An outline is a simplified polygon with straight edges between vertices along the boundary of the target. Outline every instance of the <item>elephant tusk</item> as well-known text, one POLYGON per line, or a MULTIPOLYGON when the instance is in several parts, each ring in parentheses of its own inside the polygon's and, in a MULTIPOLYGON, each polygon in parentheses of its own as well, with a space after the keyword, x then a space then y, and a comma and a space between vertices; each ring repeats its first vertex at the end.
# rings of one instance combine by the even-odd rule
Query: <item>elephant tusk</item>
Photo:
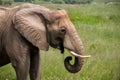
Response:
POLYGON ((69 52, 74 56, 81 58, 87 58, 91 57, 91 55, 87 55, 85 56, 76 54, 75 52, 71 51, 69 52))

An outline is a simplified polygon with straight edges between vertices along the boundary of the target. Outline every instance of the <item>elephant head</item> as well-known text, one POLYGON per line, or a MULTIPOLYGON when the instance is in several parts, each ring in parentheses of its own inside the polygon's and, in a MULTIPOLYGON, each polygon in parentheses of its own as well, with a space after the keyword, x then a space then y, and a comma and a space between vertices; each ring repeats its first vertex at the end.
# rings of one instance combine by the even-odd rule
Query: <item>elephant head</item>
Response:
POLYGON ((84 60, 84 57, 89 57, 87 56, 83 56, 84 50, 82 42, 79 37, 76 31, 74 26, 70 20, 68 16, 66 11, 64 10, 50 10, 44 7, 39 6, 35 6, 37 7, 31 8, 23 9, 17 12, 15 16, 14 17, 13 22, 15 26, 15 29, 27 40, 33 45, 37 47, 41 50, 43 50, 47 51, 49 49, 49 45, 54 48, 60 49, 62 54, 64 52, 64 48, 70 51, 75 57, 75 62, 72 66, 70 63, 70 59, 71 61, 72 57, 67 57, 64 62, 66 69, 70 72, 74 73, 78 72, 81 68, 83 64, 84 60))

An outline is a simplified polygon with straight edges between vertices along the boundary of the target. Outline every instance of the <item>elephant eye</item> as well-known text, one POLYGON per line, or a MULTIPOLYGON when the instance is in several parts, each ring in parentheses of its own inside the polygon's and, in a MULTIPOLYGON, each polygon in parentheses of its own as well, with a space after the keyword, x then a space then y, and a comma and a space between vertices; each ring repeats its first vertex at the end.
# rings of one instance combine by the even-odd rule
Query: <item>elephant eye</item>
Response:
POLYGON ((60 29, 60 33, 65 34, 66 32, 66 28, 65 27, 61 27, 60 29))

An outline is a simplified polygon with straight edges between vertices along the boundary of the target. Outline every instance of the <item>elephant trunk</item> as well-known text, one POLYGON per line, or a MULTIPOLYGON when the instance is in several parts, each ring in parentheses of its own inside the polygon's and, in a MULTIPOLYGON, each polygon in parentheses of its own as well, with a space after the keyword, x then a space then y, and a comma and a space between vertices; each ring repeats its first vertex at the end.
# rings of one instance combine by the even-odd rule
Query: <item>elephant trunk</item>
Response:
POLYGON ((70 72, 73 73, 75 73, 81 70, 82 66, 84 62, 84 58, 87 57, 91 57, 89 56, 83 56, 84 52, 84 50, 82 42, 77 34, 77 33, 75 30, 70 36, 70 41, 73 48, 72 50, 70 49, 67 50, 71 51, 69 52, 75 56, 75 60, 73 65, 72 63, 71 65, 70 60, 72 60, 72 57, 70 56, 66 57, 64 61, 65 68, 70 72))

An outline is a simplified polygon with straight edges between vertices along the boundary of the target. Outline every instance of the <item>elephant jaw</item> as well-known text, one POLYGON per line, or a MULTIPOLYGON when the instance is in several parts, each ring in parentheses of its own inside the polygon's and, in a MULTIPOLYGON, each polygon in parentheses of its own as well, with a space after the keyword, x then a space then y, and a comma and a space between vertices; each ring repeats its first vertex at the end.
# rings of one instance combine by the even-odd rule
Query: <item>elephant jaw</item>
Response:
POLYGON ((91 57, 91 55, 87 55, 83 56, 85 55, 80 55, 72 51, 70 51, 71 54, 76 57, 81 58, 87 58, 91 57))

